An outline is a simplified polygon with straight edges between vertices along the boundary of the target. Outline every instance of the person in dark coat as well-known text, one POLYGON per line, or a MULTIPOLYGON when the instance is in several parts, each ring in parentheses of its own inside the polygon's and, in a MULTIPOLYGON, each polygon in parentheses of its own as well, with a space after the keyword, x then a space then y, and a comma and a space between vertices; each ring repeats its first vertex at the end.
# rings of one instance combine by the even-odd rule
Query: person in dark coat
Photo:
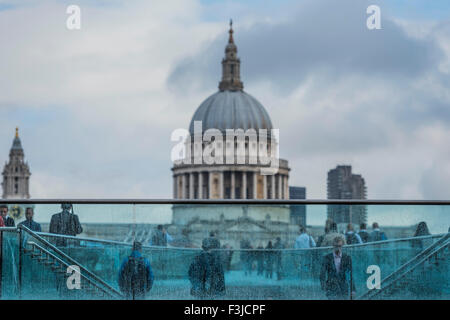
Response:
POLYGON ((154 280, 154 276, 148 259, 144 258, 141 253, 142 249, 142 243, 135 241, 133 244, 133 248, 130 256, 124 259, 119 271, 119 287, 121 291, 125 296, 126 299, 139 300, 145 299, 147 293, 151 290, 154 280))
POLYGON ((210 250, 214 248, 214 244, 207 238, 202 241, 202 250, 201 254, 195 257, 188 270, 188 276, 191 283, 191 295, 201 299, 211 299, 225 294, 225 283, 223 266, 221 262, 220 255, 214 254, 210 250), (209 247, 212 243, 213 248, 209 247))
POLYGON ((431 235, 431 233, 430 233, 427 225, 425 221, 421 221, 417 226, 416 230, 414 234, 414 237, 417 237, 431 235))
POLYGON ((372 225, 373 230, 371 234, 370 241, 372 242, 388 240, 384 232, 380 230, 379 224, 376 222, 375 221, 372 225))
POLYGON ((363 243, 366 243, 370 241, 370 235, 368 231, 367 230, 367 225, 366 223, 362 223, 361 222, 360 227, 358 234, 361 239, 363 243))
MULTIPOLYGON (((68 203, 61 204, 62 212, 57 213, 52 215, 49 228, 49 232, 51 233, 64 235, 75 236, 83 232, 83 230, 78 218, 78 216, 73 213, 73 208, 72 204, 68 203), (72 212, 69 211, 72 210, 72 212)), ((56 242, 56 246, 66 246, 66 239, 58 238, 56 242)))
POLYGON ((15 220, 11 217, 8 214, 8 208, 6 205, 2 205, 1 207, 0 205, 0 211, 3 218, 4 226, 7 227, 15 227, 15 220))
POLYGON ((251 275, 252 271, 253 257, 252 252, 247 249, 252 249, 252 245, 248 239, 242 239, 240 243, 240 249, 244 249, 240 251, 240 258, 242 265, 243 263, 244 274, 247 275, 251 275))
POLYGON ((283 267, 282 264, 282 250, 286 248, 285 247, 283 243, 281 242, 281 238, 277 236, 276 241, 273 246, 273 248, 276 250, 274 254, 275 254, 275 268, 277 275, 277 280, 281 280, 282 276, 283 267))
POLYGON ((355 285, 353 279, 352 264, 352 260, 350 256, 342 252, 342 247, 344 243, 341 237, 336 237, 333 242, 333 252, 324 256, 321 269, 320 278, 321 287, 330 301, 331 300, 345 300, 355 296, 355 285))
POLYGON ((214 232, 210 232, 209 237, 204 239, 204 241, 207 243, 205 244, 210 250, 215 249, 220 249, 221 246, 220 241, 221 240, 217 239, 216 235, 214 232))
POLYGON ((257 271, 257 275, 263 275, 264 271, 264 253, 263 249, 264 249, 263 245, 260 243, 257 248, 258 249, 256 252, 257 271))
POLYGON ((27 207, 26 210, 25 215, 26 219, 27 220, 20 222, 18 226, 20 226, 22 225, 26 227, 32 231, 37 232, 42 232, 41 225, 33 220, 34 214, 33 208, 31 207, 27 207))
POLYGON ((265 260, 266 278, 270 278, 270 280, 273 276, 273 268, 275 257, 275 252, 273 249, 272 241, 269 241, 267 247, 266 245, 265 260))
POLYGON ((164 225, 158 225, 151 238, 151 242, 150 245, 155 246, 162 246, 166 247, 168 244, 170 242, 174 239, 169 235, 167 231, 163 226, 164 225))
POLYGON ((345 234, 346 240, 347 245, 358 244, 362 244, 363 242, 359 235, 359 234, 354 232, 353 226, 350 222, 347 226, 347 230, 345 234))
POLYGON ((325 225, 324 230, 324 234, 323 234, 318 237, 318 241, 316 242, 316 246, 319 247, 323 246, 322 243, 323 242, 326 235, 330 233, 330 231, 333 221, 332 219, 327 219, 325 225))
MULTIPOLYGON (((427 225, 426 222, 422 221, 417 226, 415 233, 414 232, 414 237, 419 237, 431 235, 431 233, 430 233, 427 225)), ((431 245, 431 241, 427 241, 424 239, 414 239, 412 242, 412 246, 418 248, 422 249, 427 245, 431 245)))

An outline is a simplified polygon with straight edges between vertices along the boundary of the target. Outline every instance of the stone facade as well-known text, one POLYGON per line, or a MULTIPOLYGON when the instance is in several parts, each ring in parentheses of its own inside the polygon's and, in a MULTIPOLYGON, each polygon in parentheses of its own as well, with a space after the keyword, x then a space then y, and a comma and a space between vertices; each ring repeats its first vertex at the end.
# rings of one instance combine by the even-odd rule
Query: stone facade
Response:
POLYGON ((245 211, 246 206, 240 206, 240 208, 232 208, 237 218, 232 214, 230 219, 227 211, 227 219, 224 214, 220 214, 220 219, 211 219, 208 217, 201 218, 196 216, 185 225, 173 224, 167 228, 170 234, 182 234, 189 239, 191 246, 196 247, 200 247, 203 239, 209 236, 209 232, 214 232, 223 245, 227 244, 236 249, 240 248, 240 244, 242 240, 249 240, 253 248, 257 248, 259 245, 266 246, 269 240, 273 243, 276 238, 280 237, 283 243, 292 246, 298 233, 298 226, 294 225, 278 220, 271 220, 269 212, 276 214, 284 215, 283 211, 290 209, 275 206, 259 208, 263 212, 258 212, 258 208, 253 208, 254 212, 247 215, 243 212, 239 216, 238 210, 245 211), (263 221, 258 218, 262 214, 266 214, 267 218, 263 221))

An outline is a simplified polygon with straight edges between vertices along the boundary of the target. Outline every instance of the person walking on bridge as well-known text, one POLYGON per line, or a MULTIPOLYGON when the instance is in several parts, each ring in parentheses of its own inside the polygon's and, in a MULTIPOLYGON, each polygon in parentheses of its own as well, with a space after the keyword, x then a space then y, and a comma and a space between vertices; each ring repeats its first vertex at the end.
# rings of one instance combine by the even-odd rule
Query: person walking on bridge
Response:
POLYGON ((141 253, 142 249, 142 243, 135 241, 130 256, 124 259, 119 271, 119 286, 121 291, 125 296, 126 299, 139 300, 145 299, 147 294, 151 289, 154 281, 154 276, 148 259, 144 258, 141 253))
POLYGON ((353 278, 352 261, 351 257, 342 251, 344 243, 343 239, 340 237, 335 237, 333 244, 333 252, 324 256, 321 269, 320 278, 321 289, 322 288, 329 300, 346 300, 355 296, 355 284, 353 278))

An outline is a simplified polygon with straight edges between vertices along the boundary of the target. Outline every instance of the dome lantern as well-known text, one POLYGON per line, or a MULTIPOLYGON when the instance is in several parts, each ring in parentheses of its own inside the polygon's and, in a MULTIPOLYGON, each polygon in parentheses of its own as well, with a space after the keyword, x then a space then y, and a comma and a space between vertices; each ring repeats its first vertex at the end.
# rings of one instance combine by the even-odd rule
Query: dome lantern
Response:
POLYGON ((233 37, 232 20, 230 20, 230 24, 229 37, 228 43, 225 49, 225 56, 222 61, 222 79, 219 85, 219 90, 222 91, 228 90, 233 91, 243 90, 243 84, 240 78, 240 60, 237 56, 237 46, 235 45, 233 37))

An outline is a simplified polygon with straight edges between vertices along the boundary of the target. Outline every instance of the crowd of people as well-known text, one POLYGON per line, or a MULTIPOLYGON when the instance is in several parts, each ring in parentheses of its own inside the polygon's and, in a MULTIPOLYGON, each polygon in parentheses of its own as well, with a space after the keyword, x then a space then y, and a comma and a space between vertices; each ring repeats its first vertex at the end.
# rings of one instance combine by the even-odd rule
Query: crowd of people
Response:
MULTIPOLYGON (((385 232, 381 230, 378 223, 374 222, 371 231, 367 230, 367 225, 363 223, 359 227, 359 231, 355 231, 352 224, 348 224, 345 232, 339 233, 336 223, 328 219, 325 226, 324 234, 320 236, 316 242, 313 236, 309 235, 305 227, 301 226, 299 230, 299 234, 293 245, 294 249, 305 249, 317 247, 332 247, 331 252, 321 257, 319 280, 321 288, 328 299, 350 299, 356 296, 356 288, 353 276, 352 257, 344 251, 344 246, 349 245, 388 240, 385 232)), ((189 276, 192 286, 191 294, 200 298, 209 298, 223 295, 225 291, 224 267, 220 252, 212 250, 220 248, 220 243, 213 233, 202 244, 203 252, 195 258, 189 269, 189 276)), ((256 275, 272 278, 275 271, 279 281, 282 277, 282 249, 286 249, 279 236, 275 242, 269 241, 265 247, 260 243, 255 249, 248 239, 242 239, 240 246, 240 259, 245 276, 251 275, 256 264, 256 275)), ((417 226, 414 237, 430 235, 426 222, 420 222, 417 226)))
POLYGON ((358 232, 355 232, 353 224, 349 223, 347 226, 345 233, 339 233, 336 223, 330 219, 328 219, 325 224, 324 233, 318 238, 317 245, 319 247, 325 247, 332 246, 334 241, 334 237, 341 237, 343 241, 344 245, 360 244, 364 243, 387 240, 388 239, 384 231, 380 230, 379 224, 375 221, 372 225, 372 230, 370 233, 367 229, 367 223, 362 223, 360 224, 358 232))
MULTIPOLYGON (((261 241, 255 248, 247 238, 240 241, 240 263, 245 276, 250 276, 256 270, 256 275, 270 279, 274 278, 274 272, 278 281, 283 278, 282 250, 288 247, 296 249, 308 249, 318 247, 332 247, 331 252, 321 257, 313 256, 314 260, 321 259, 321 265, 319 277, 321 288, 329 299, 347 299, 355 296, 355 284, 353 279, 352 260, 350 256, 344 252, 343 247, 347 245, 361 244, 387 240, 385 232, 381 230, 378 222, 373 222, 370 232, 365 223, 361 223, 357 231, 352 224, 347 224, 345 232, 339 232, 337 224, 329 219, 325 222, 324 233, 315 239, 304 226, 300 226, 299 233, 292 246, 286 246, 279 237, 265 245, 261 241)), ((233 248, 227 243, 222 245, 214 232, 210 232, 209 236, 202 240, 202 252, 195 256, 188 270, 188 277, 191 283, 191 294, 198 298, 214 298, 225 294, 225 273, 231 269, 231 263, 233 255, 233 248)), ((119 272, 119 287, 127 299, 144 299, 153 286, 154 276, 149 260, 142 255, 142 243, 135 241, 130 255, 123 260, 119 272)), ((64 202, 61 206, 62 211, 52 215, 48 232, 57 234, 75 236, 83 231, 77 215, 74 214, 72 204, 64 202)), ((150 246, 165 246, 173 242, 173 238, 162 225, 158 225, 151 236, 150 246)), ((34 221, 34 211, 32 207, 27 207, 25 211, 25 220, 18 224, 36 232, 42 232, 41 225, 34 221)), ((0 205, 0 227, 15 227, 15 220, 8 215, 9 211, 7 205, 0 205)), ((422 221, 417 226, 413 236, 418 237, 430 235, 426 222, 422 221)), ((418 239, 412 242, 413 247, 423 248, 423 239, 418 239)), ((65 245, 66 238, 62 237, 56 239, 56 245, 61 246, 65 245)), ((303 267, 299 266, 301 273, 303 267)))
MULTIPOLYGON (((53 215, 52 215, 49 227, 49 231, 50 233, 74 236, 83 232, 83 230, 78 218, 78 216, 73 213, 73 206, 69 203, 64 203, 61 205, 62 211, 53 215)), ((25 210, 25 220, 19 223, 18 226, 24 226, 34 232, 42 232, 41 225, 34 220, 34 207, 27 207, 25 210)), ((9 210, 7 205, 0 205, 0 227, 15 227, 15 220, 9 216, 9 210)))
MULTIPOLYGON (((41 225, 33 220, 34 214, 34 209, 31 207, 27 207, 25 210, 25 220, 19 223, 18 226, 23 225, 30 229, 31 230, 37 232, 42 232, 41 225)), ((11 217, 8 215, 9 211, 8 206, 4 205, 0 205, 0 227, 15 227, 15 220, 11 217)))
POLYGON ((265 246, 260 242, 256 248, 252 246, 250 241, 247 239, 243 239, 240 244, 240 259, 242 268, 246 277, 252 275, 253 270, 256 266, 256 275, 272 279, 275 271, 278 280, 281 280, 282 276, 281 251, 285 246, 280 237, 277 237, 273 243, 270 239, 265 246))

